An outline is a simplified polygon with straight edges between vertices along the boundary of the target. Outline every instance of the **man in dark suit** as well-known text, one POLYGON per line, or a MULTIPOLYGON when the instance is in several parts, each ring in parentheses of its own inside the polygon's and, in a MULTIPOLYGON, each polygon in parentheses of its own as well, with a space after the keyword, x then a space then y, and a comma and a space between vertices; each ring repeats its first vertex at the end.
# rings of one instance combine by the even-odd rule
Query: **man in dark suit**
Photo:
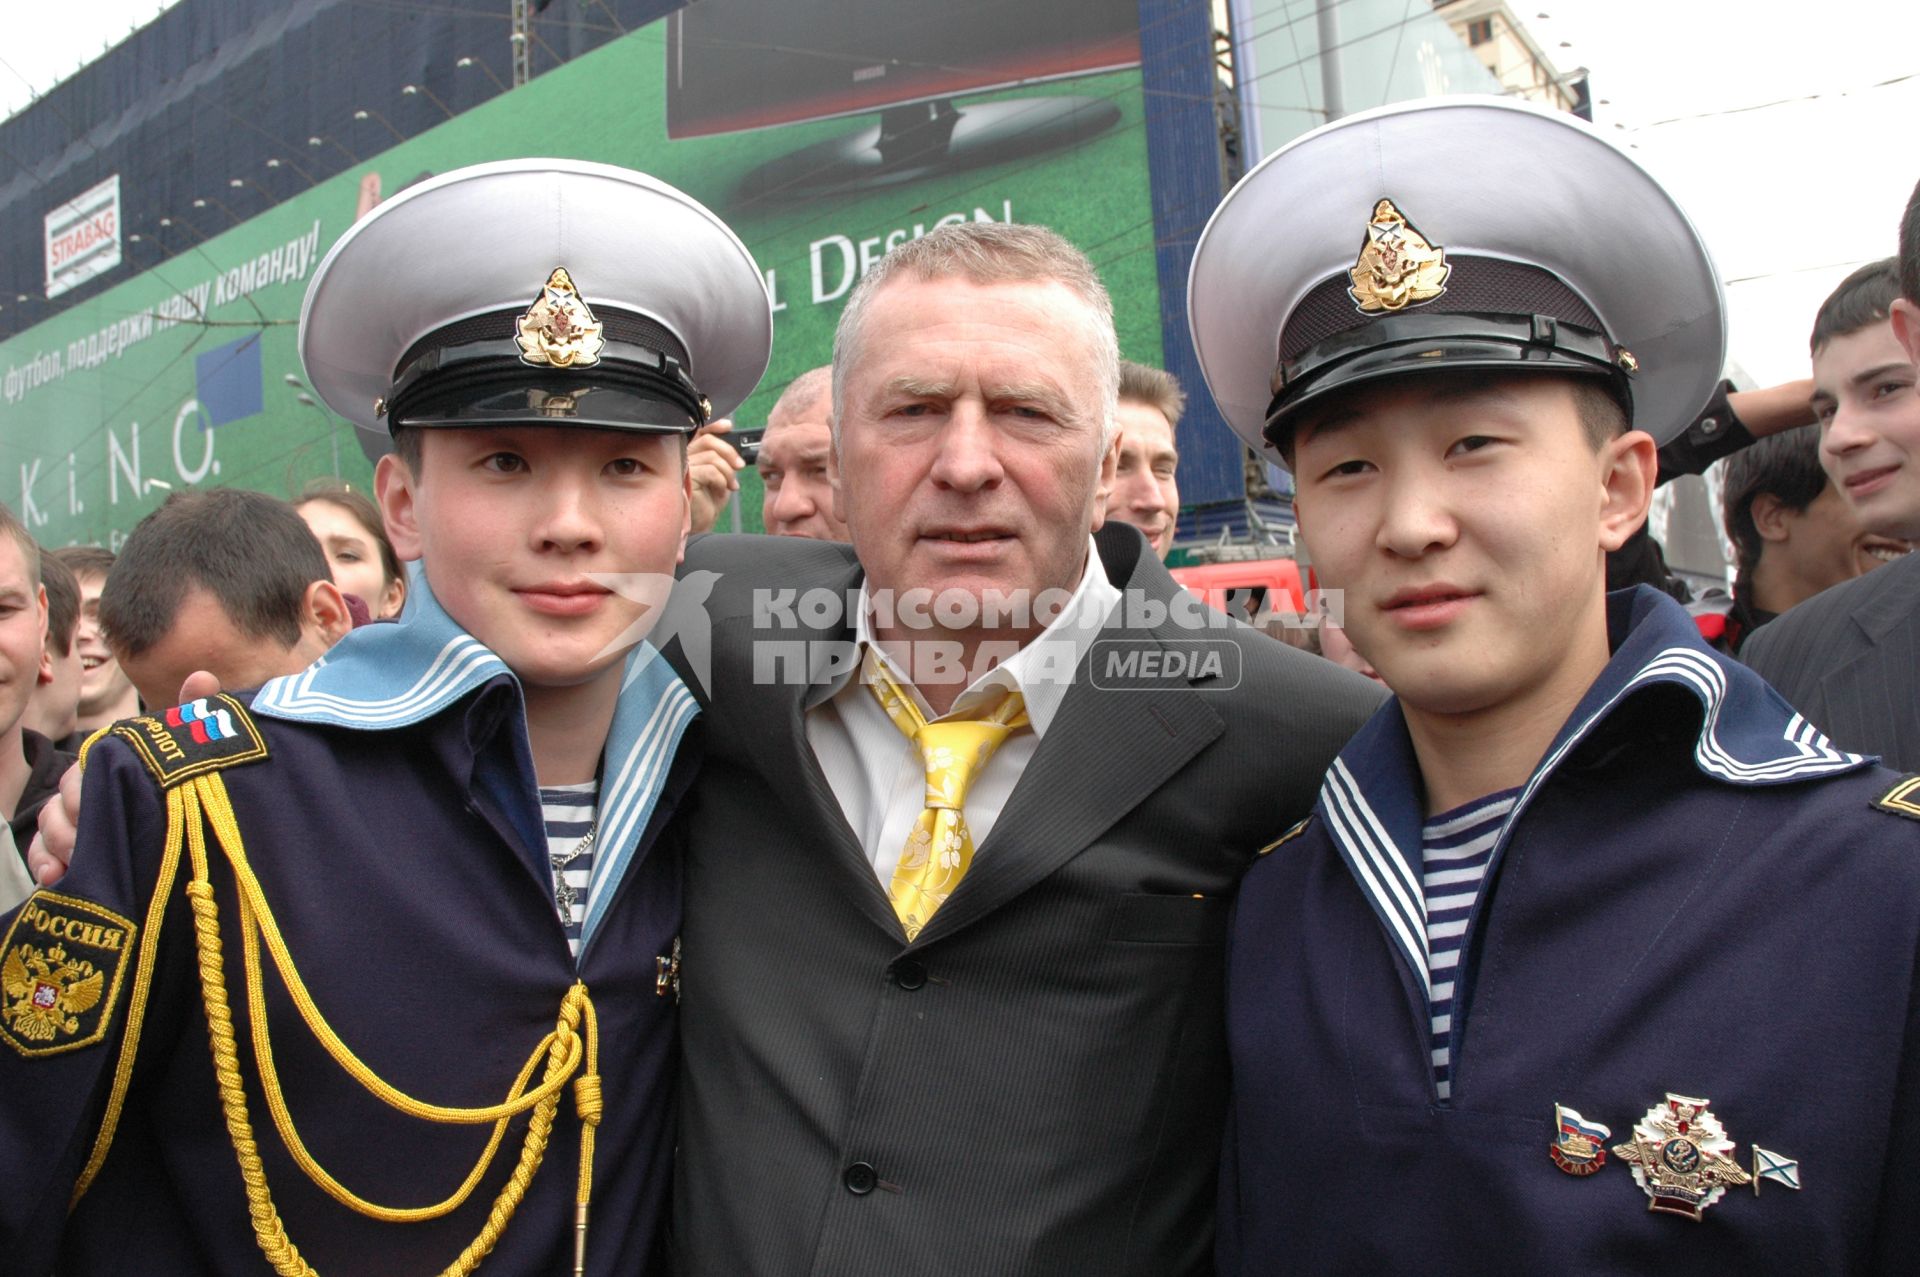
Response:
MULTIPOLYGON (((1909 288, 1920 269, 1920 217, 1911 203, 1903 229, 1903 269, 1890 259, 1865 266, 1845 279, 1818 311, 1812 336, 1816 415, 1820 421, 1822 464, 1867 529, 1884 535, 1920 542, 1920 394, 1916 394, 1916 367, 1894 324, 1903 278, 1909 288)), ((1920 771, 1920 551, 1894 563, 1818 594, 1756 632, 1741 656, 1841 748, 1881 755, 1889 767, 1920 771)), ((1901 331, 1911 333, 1907 312, 1901 313, 1901 331)))
POLYGON ((1109 301, 1084 256, 1041 228, 981 224, 943 228, 892 254, 861 283, 842 318, 834 355, 836 502, 853 544, 714 537, 690 545, 687 568, 720 573, 710 599, 712 678, 704 775, 688 806, 680 1143, 675 1218, 678 1269, 685 1274, 1183 1274, 1207 1272, 1225 1084, 1221 944, 1231 897, 1252 852, 1307 810, 1328 761, 1378 700, 1366 681, 1209 614, 1178 589, 1134 528, 1102 525, 1102 484, 1111 479, 1117 355, 1109 301))

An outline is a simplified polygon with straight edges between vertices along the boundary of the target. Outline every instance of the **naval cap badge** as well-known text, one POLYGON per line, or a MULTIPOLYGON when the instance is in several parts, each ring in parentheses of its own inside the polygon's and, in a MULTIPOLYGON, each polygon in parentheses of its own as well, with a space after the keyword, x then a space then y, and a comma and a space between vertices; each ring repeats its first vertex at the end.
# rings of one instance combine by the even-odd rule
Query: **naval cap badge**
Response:
POLYGON ((1431 244, 1402 214, 1390 199, 1377 200, 1366 229, 1366 238, 1355 266, 1348 271, 1353 284, 1347 291, 1361 313, 1394 312, 1442 296, 1450 271, 1443 247, 1431 244))
POLYGON ((517 337, 523 363, 535 366, 568 367, 588 367, 597 363, 604 344, 603 328, 579 294, 565 267, 555 267, 530 308, 517 321, 517 337))
POLYGON ((1611 1135, 1610 1127, 1589 1121, 1576 1110, 1556 1103, 1555 1110, 1555 1139, 1549 1146, 1549 1152, 1556 1166, 1567 1174, 1582 1177, 1595 1173, 1605 1164, 1607 1151, 1604 1143, 1611 1135))
POLYGON ((1699 1222, 1705 1209, 1719 1200, 1729 1186, 1744 1186, 1754 1178, 1730 1157, 1735 1145, 1705 1099, 1668 1093, 1664 1103, 1654 1105, 1634 1127, 1632 1140, 1613 1147, 1612 1151, 1631 1166, 1635 1179, 1650 1198, 1650 1211, 1678 1214, 1699 1222))

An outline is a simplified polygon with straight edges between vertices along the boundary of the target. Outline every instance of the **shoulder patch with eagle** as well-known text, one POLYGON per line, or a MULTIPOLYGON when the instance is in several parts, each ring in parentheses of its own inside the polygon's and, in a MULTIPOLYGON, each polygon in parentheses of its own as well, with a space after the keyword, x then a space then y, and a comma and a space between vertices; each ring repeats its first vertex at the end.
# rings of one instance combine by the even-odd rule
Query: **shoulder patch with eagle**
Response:
POLYGON ((42 890, 27 898, 0 944, 0 1038, 20 1054, 30 1057, 52 1055, 93 1045, 106 1036, 137 929, 132 921, 85 900, 42 890))

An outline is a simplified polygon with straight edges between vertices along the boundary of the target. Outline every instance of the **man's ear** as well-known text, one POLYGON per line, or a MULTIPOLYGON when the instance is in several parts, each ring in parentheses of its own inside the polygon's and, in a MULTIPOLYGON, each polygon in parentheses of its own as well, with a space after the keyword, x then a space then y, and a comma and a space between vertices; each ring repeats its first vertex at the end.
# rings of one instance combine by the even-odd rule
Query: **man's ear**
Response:
POLYGON ((683 514, 676 552, 675 564, 683 563, 687 541, 692 529, 693 480, 690 465, 686 464, 686 459, 683 452, 682 484, 683 492, 683 514))
POLYGON ((1104 524, 1107 509, 1117 478, 1117 465, 1122 444, 1122 439, 1116 429, 1113 439, 1102 457, 1100 475, 1095 495, 1092 530, 1097 532, 1104 524))
POLYGON ((831 511, 834 521, 842 527, 847 526, 843 488, 843 478, 840 460, 840 438, 838 421, 830 417, 829 424, 831 442, 827 460, 827 471, 831 492, 831 511))
POLYGON ((1791 517, 1795 513, 1773 493, 1761 492, 1753 498, 1749 507, 1750 517, 1756 529, 1763 540, 1774 543, 1782 543, 1789 540, 1791 517))
POLYGON ((376 466, 374 479, 375 497, 380 509, 389 539, 393 545, 397 556, 402 562, 418 560, 422 554, 416 507, 417 480, 397 454, 389 454, 380 458, 376 466))
POLYGON ((41 651, 36 678, 36 686, 50 685, 54 677, 54 666, 53 655, 50 648, 49 627, 49 612, 45 588, 44 585, 38 587, 38 599, 41 618, 41 651))
POLYGON ((1117 480, 1117 466, 1121 443, 1119 433, 1116 428, 1112 441, 1102 449, 1090 520, 1090 531, 1098 532, 1107 520, 1107 502, 1117 480))
POLYGON ((1645 521, 1658 474, 1657 445, 1646 431, 1630 430, 1607 442, 1600 451, 1601 479, 1600 542, 1602 549, 1609 552, 1619 549, 1645 521))
POLYGON ((1916 366, 1920 368, 1920 305, 1902 296, 1891 303, 1889 315, 1893 334, 1905 349, 1909 358, 1916 366))
POLYGON ((310 583, 302 600, 302 614, 303 628, 312 630, 328 649, 353 628, 352 615, 341 592, 333 582, 328 580, 317 580, 310 583))

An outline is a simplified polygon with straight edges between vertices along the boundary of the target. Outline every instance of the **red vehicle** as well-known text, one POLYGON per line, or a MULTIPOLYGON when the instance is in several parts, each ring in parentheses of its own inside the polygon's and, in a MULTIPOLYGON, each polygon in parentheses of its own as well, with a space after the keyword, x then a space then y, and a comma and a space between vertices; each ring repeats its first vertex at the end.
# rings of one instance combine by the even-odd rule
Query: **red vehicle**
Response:
POLYGON ((1307 610, 1306 592, 1315 588, 1310 569, 1304 574, 1297 561, 1290 558, 1269 558, 1203 564, 1170 569, 1172 576, 1190 592, 1214 608, 1249 623, 1257 623, 1260 616, 1268 610, 1304 614, 1307 610))

